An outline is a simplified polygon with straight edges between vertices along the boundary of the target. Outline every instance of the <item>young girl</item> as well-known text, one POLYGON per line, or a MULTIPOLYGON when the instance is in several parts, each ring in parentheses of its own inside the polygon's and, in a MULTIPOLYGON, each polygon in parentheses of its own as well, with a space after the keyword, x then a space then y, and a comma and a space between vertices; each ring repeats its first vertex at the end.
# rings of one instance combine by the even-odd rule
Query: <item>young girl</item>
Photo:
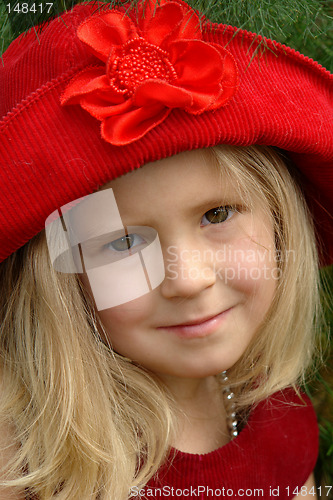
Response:
POLYGON ((291 49, 225 25, 212 25, 180 1, 150 0, 132 10, 127 7, 99 9, 96 3, 81 5, 45 26, 40 33, 30 32, 13 42, 3 57, 1 70, 0 213, 1 450, 1 499, 45 499, 210 498, 255 496, 263 498, 317 497, 312 472, 317 458, 318 434, 315 415, 309 399, 297 389, 315 357, 318 311, 318 248, 322 265, 332 262, 332 133, 331 76, 325 69, 291 49))

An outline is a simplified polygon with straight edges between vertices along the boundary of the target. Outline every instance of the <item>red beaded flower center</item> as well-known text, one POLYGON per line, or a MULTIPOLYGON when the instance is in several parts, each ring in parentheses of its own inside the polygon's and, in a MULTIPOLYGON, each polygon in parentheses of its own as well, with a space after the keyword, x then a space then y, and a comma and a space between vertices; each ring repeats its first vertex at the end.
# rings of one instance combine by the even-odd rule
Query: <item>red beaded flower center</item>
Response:
POLYGON ((169 82, 176 79, 177 75, 175 70, 168 58, 167 52, 156 46, 147 42, 142 38, 136 38, 129 41, 123 46, 121 54, 113 60, 112 65, 109 69, 110 84, 116 91, 129 96, 134 92, 135 88, 145 80, 153 79, 157 79, 169 82))

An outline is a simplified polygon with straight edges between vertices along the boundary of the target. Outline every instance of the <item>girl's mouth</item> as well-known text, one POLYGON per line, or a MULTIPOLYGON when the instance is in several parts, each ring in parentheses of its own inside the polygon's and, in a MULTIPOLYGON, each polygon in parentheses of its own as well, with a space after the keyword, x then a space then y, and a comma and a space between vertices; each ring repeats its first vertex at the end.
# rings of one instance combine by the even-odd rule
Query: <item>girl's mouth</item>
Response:
POLYGON ((226 317, 231 309, 231 307, 214 316, 209 317, 206 319, 199 319, 180 324, 160 327, 157 328, 173 333, 182 338, 200 338, 205 337, 214 332, 219 327, 226 317))

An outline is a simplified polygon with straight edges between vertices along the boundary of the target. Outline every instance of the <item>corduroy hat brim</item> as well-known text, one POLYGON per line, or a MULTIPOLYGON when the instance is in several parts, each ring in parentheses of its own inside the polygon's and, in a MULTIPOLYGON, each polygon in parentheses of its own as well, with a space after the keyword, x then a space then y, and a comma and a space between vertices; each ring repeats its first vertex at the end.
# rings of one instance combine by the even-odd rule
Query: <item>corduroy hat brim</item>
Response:
POLYGON ((227 104, 217 109, 199 114, 191 114, 181 109, 174 109, 161 123, 134 142, 120 146, 111 144, 102 139, 100 122, 79 106, 61 106, 60 100, 68 84, 80 71, 96 63, 96 57, 77 37, 77 27, 96 11, 96 3, 78 6, 48 24, 38 36, 31 32, 14 41, 3 56, 3 64, 0 68, 1 105, 0 142, 0 262, 7 257, 43 229, 46 217, 59 207, 75 199, 91 193, 107 182, 149 162, 168 157, 183 151, 223 144, 229 144, 242 146, 256 144, 274 146, 289 152, 290 157, 302 174, 305 192, 313 213, 321 247, 321 259, 323 264, 333 263, 333 195, 333 134, 332 75, 318 64, 289 48, 268 40, 257 50, 262 39, 254 34, 224 25, 205 25, 203 39, 227 49, 237 63, 239 82, 238 89, 227 104))

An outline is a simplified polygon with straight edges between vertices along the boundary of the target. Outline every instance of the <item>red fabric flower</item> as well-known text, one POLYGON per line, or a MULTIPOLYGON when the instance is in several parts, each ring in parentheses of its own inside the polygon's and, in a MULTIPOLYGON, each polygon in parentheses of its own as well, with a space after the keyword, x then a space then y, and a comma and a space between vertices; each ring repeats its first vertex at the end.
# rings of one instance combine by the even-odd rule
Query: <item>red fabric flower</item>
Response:
POLYGON ((137 13, 135 20, 116 9, 102 12, 88 18, 79 26, 77 34, 80 40, 89 46, 92 51, 103 64, 96 64, 85 69, 73 78, 62 95, 61 104, 78 104, 96 118, 102 122, 101 131, 103 139, 114 145, 128 144, 140 138, 163 121, 174 108, 180 108, 191 114, 198 114, 221 107, 231 99, 237 88, 238 76, 236 64, 233 57, 228 51, 216 44, 202 41, 199 17, 185 4, 177 1, 159 0, 150 0, 144 3, 144 11, 137 13))

